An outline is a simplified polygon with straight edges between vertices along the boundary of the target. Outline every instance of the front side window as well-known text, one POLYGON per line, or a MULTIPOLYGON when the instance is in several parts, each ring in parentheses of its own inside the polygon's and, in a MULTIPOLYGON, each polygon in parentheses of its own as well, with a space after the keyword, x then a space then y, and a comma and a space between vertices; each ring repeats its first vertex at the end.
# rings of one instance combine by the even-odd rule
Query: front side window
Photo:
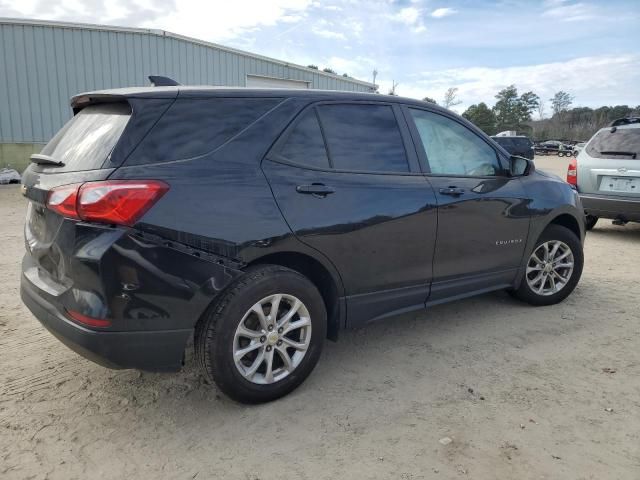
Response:
POLYGON ((403 141, 392 107, 387 105, 349 104, 319 105, 318 110, 326 138, 327 145, 334 169, 342 170, 376 172, 395 172, 402 173, 410 171, 403 141))
POLYGON ((436 174, 458 176, 494 176, 499 174, 502 170, 497 158, 496 152, 490 146, 474 133, 464 126, 442 115, 416 109, 409 109, 413 118, 428 160, 431 173, 436 174))

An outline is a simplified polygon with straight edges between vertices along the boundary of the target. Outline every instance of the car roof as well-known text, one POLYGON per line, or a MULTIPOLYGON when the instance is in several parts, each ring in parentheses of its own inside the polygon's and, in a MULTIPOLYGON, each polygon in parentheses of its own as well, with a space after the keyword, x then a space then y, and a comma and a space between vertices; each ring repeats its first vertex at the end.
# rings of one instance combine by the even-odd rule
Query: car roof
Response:
POLYGON ((121 88, 93 91, 81 93, 71 97, 71 107, 81 107, 85 104, 101 98, 111 97, 134 98, 189 98, 222 96, 227 97, 264 97, 287 98, 293 97, 326 100, 380 101, 395 103, 411 104, 422 107, 427 106, 435 110, 451 113, 450 111, 434 104, 414 99, 392 95, 384 95, 377 93, 339 91, 331 90, 307 89, 248 88, 244 87, 202 86, 163 86, 159 87, 150 86, 146 87, 137 87, 121 88))

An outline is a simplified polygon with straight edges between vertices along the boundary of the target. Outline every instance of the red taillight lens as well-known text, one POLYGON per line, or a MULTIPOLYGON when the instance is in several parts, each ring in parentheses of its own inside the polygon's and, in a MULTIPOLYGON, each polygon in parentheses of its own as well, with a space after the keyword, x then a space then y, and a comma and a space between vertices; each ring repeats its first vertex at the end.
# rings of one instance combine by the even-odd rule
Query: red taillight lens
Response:
POLYGON ((77 205, 78 215, 83 220, 132 226, 169 188, 164 182, 156 181, 106 181, 102 182, 89 182, 81 186, 77 205))
POLYGON ((102 328, 111 326, 112 322, 107 319, 101 319, 90 317, 75 311, 67 310, 67 315, 73 320, 79 323, 89 326, 94 327, 98 327, 102 328))
POLYGON ((571 184, 572 185, 577 186, 577 160, 576 158, 572 158, 569 164, 567 171, 567 180, 566 178, 567 183, 571 184))
POLYGON ((73 184, 55 188, 50 191, 47 198, 47 207, 63 216, 70 218, 79 219, 76 207, 78 191, 80 184, 73 184))
POLYGON ((121 181, 108 181, 90 182, 80 185, 72 185, 55 188, 49 194, 47 204, 48 208, 66 217, 88 221, 131 226, 158 200, 168 191, 169 186, 163 182, 152 180, 123 180, 121 181))

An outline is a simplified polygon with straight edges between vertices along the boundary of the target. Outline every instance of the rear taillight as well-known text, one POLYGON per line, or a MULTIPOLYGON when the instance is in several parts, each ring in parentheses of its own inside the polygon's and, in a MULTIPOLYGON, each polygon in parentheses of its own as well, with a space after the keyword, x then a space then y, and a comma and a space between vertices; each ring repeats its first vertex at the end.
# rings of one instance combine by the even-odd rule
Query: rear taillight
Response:
POLYGON ((87 326, 104 328, 111 326, 112 322, 108 319, 101 319, 87 316, 78 312, 71 310, 67 310, 68 317, 77 322, 87 326))
POLYGON ((65 217, 79 219, 76 206, 79 188, 81 184, 73 184, 59 187, 53 189, 49 192, 47 200, 47 207, 51 210, 65 217))
POLYGON ((169 187, 165 182, 151 180, 118 180, 114 181, 103 181, 69 185, 55 188, 48 193, 47 207, 65 217, 87 221, 132 226, 156 202, 165 194, 169 187))
POLYGON ((572 158, 568 166, 567 173, 567 175, 566 182, 574 186, 577 186, 577 160, 576 158, 572 158))

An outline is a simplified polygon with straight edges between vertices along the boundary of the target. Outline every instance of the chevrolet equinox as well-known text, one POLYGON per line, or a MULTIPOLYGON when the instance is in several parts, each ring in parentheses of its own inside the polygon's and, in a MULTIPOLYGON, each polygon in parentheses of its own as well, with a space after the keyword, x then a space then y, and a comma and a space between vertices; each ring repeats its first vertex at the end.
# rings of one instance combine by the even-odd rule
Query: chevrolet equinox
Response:
POLYGON ((432 104, 391 96, 347 92, 171 86, 108 90, 81 94, 71 99, 74 116, 37 155, 23 175, 22 193, 28 200, 21 292, 24 303, 50 332, 76 352, 106 367, 175 372, 182 367, 186 344, 193 335, 197 364, 233 400, 257 403, 279 398, 299 386, 317 364, 325 338, 337 339, 339 331, 468 296, 501 289, 532 305, 550 305, 562 301, 577 286, 583 267, 584 212, 576 191, 561 179, 537 170, 530 160, 510 155, 472 124, 452 112, 432 104))

